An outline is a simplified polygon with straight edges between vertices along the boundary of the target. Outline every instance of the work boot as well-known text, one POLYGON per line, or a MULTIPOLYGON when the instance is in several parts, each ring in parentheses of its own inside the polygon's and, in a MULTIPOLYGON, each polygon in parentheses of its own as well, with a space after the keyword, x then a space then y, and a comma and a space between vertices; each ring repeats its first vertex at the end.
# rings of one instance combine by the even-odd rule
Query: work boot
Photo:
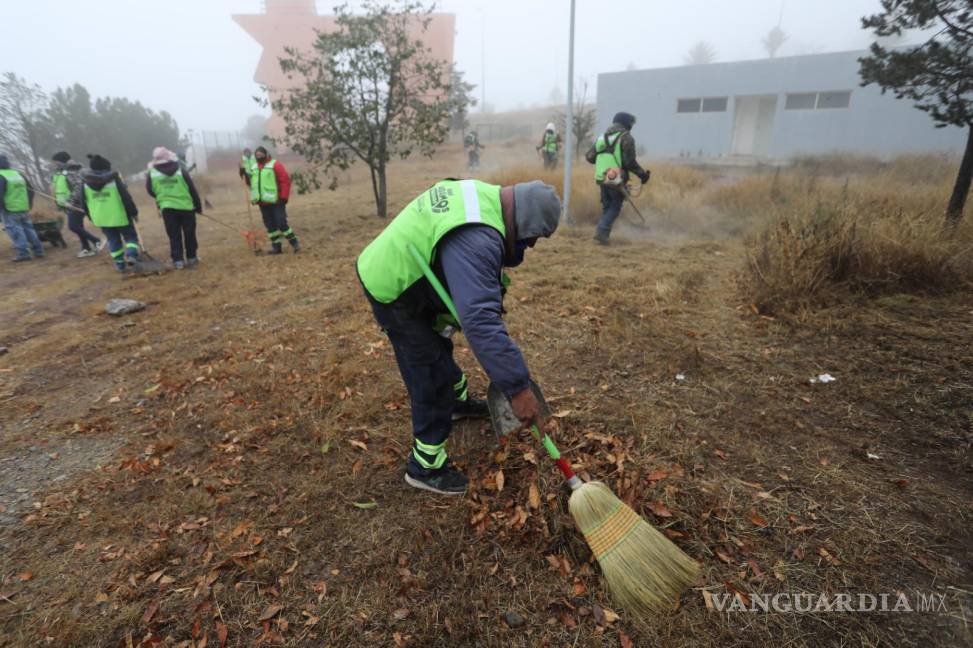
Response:
POLYGON ((468 485, 468 480, 452 463, 447 461, 441 468, 423 476, 410 474, 408 467, 405 476, 406 483, 415 488, 443 495, 464 495, 468 485))
POLYGON ((288 239, 289 242, 293 249, 294 253, 300 253, 301 247, 297 238, 293 237, 288 239))
POLYGON ((465 419, 478 418, 489 418, 490 415, 487 401, 470 397, 465 400, 457 400, 452 414, 452 420, 457 421, 465 419))
POLYGON ((609 239, 607 235, 605 235, 600 232, 596 232, 593 238, 596 241, 601 245, 606 246, 610 245, 609 239))
POLYGON ((272 249, 267 253, 270 255, 277 255, 282 254, 282 247, 281 243, 277 242, 272 244, 272 249))

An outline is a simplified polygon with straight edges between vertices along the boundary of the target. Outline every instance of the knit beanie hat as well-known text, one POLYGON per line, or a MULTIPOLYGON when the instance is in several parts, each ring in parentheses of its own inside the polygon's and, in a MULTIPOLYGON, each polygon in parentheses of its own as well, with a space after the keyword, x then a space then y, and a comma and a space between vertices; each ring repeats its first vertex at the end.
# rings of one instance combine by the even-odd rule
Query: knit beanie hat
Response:
POLYGON ((635 116, 626 112, 617 112, 613 118, 613 122, 621 125, 630 131, 636 122, 635 116))
POLYGON ((537 180, 514 185, 514 205, 516 236, 516 240, 524 240, 537 237, 550 237, 557 228, 561 211, 561 203, 554 188, 540 181, 537 180))
POLYGON ((97 154, 88 154, 89 164, 90 169, 97 171, 111 171, 111 164, 109 160, 97 154))
POLYGON ((70 154, 65 151, 61 151, 56 153, 52 156, 52 160, 60 163, 65 164, 70 160, 70 154))

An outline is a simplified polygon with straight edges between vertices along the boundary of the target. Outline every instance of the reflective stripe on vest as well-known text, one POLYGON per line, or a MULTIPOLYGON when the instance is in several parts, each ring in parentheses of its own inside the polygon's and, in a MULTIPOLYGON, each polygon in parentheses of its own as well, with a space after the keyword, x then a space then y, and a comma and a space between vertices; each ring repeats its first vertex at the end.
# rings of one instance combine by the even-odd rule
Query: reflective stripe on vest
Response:
POLYGON ((86 202, 89 215, 93 224, 99 227, 123 227, 130 223, 116 181, 113 180, 97 190, 85 183, 84 188, 86 202))
POLYGON ((6 190, 3 197, 4 205, 4 210, 9 213, 21 213, 28 212, 30 208, 29 198, 26 179, 20 172, 12 169, 0 169, 0 175, 6 179, 6 190))
POLYGON ((441 181, 416 198, 392 220, 382 233, 367 246, 358 258, 357 265, 359 277, 371 296, 380 303, 392 303, 424 275, 409 250, 409 246, 413 245, 431 266, 433 262, 438 242, 453 229, 470 224, 480 224, 492 227, 504 237, 505 228, 500 201, 500 187, 475 180, 441 181))
POLYGON ((52 182, 55 200, 58 207, 65 207, 70 200, 71 192, 67 177, 67 171, 59 171, 52 177, 52 182))
POLYGON ((598 184, 604 181, 606 170, 613 167, 621 168, 621 137, 624 132, 620 131, 612 134, 616 138, 612 141, 607 141, 604 134, 599 137, 595 145, 596 149, 595 180, 598 184), (609 150, 610 146, 614 150, 609 150))
POLYGON ((251 180, 251 201, 269 204, 276 204, 278 201, 278 186, 275 172, 276 160, 271 159, 267 161, 262 168, 255 168, 251 180))
POLYGON ((557 141, 557 136, 555 132, 545 131, 543 150, 550 152, 557 152, 558 148, 557 141))
POLYGON ((194 211, 195 208, 189 188, 180 168, 171 175, 167 175, 153 168, 149 172, 153 191, 156 197, 156 201, 160 209, 169 209, 187 211, 194 211))

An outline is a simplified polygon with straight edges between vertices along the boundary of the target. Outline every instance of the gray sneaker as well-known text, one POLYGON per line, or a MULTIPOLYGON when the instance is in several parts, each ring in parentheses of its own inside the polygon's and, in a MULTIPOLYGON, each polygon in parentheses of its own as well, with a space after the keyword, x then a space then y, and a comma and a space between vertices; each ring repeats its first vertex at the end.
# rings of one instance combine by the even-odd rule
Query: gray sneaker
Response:
POLYGON ((466 491, 468 484, 468 479, 448 461, 443 467, 425 476, 412 475, 407 471, 405 477, 406 483, 415 488, 443 495, 463 495, 466 491))
POLYGON ((174 261, 173 264, 174 269, 179 270, 184 269, 185 265, 183 261, 174 261))
POLYGON ((199 265, 199 258, 193 257, 195 258, 189 258, 186 262, 186 266, 189 268, 193 268, 199 265))

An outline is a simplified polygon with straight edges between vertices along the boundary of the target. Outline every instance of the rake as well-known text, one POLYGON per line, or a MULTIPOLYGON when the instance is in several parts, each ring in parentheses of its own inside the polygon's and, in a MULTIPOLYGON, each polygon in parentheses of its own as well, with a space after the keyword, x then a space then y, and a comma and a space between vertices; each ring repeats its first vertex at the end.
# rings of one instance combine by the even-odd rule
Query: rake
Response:
MULTIPOLYGON (((698 578, 699 564, 618 498, 605 484, 597 481, 583 482, 573 471, 548 434, 531 425, 531 431, 561 472, 572 491, 569 501, 569 510, 600 566, 614 598, 631 613, 638 616, 648 615, 669 609, 698 578)), ((513 413, 509 398, 492 384, 488 401, 495 430, 500 434, 520 429, 522 425, 513 413)), ((409 249, 425 276, 458 323, 459 317, 452 300, 420 252, 410 244, 409 249)), ((549 411, 538 386, 531 381, 531 387, 546 416, 549 411)))

